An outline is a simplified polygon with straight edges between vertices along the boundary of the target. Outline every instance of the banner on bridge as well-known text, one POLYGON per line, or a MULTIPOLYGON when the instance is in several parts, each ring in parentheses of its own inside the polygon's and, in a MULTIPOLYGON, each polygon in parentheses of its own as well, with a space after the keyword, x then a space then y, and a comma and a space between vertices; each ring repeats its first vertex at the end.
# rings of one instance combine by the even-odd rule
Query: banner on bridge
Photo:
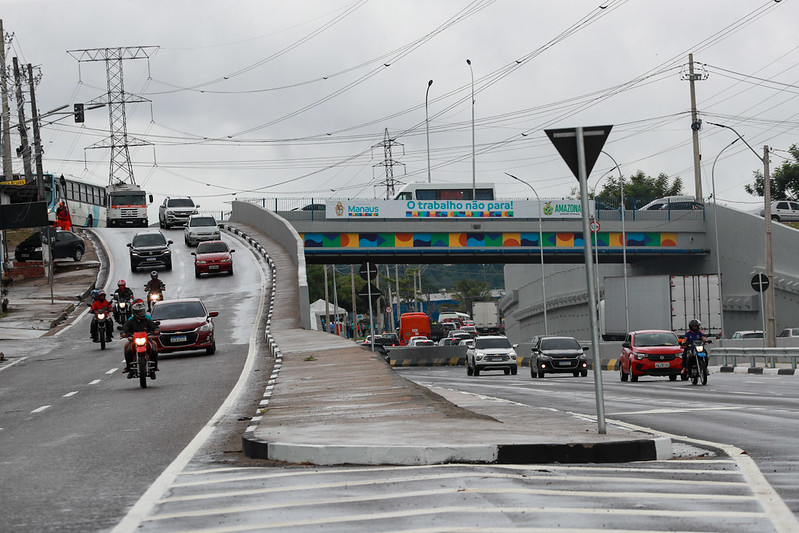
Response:
POLYGON ((371 219, 375 218, 394 219, 424 218, 437 219, 469 218, 486 219, 538 218, 547 219, 580 219, 582 215, 580 200, 542 200, 541 202, 528 200, 411 200, 388 200, 330 201, 325 203, 326 219, 371 219))

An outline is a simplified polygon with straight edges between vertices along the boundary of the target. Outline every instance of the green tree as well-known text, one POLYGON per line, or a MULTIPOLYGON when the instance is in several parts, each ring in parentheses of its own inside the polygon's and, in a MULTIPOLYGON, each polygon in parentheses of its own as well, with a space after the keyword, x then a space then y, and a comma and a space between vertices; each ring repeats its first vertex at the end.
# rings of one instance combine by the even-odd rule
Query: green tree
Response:
POLYGON ((455 283, 453 294, 453 298, 459 302, 458 310, 466 313, 471 314, 473 301, 487 301, 491 300, 489 283, 482 281, 478 281, 467 279, 462 279, 455 283))
MULTIPOLYGON (((789 152, 793 158, 793 161, 789 160, 785 161, 772 172, 770 183, 770 193, 773 200, 782 200, 787 199, 792 200, 799 199, 799 145, 795 144, 790 147, 789 152)), ((754 184, 749 184, 745 185, 745 189, 750 195, 763 197, 764 193, 764 177, 761 171, 759 170, 753 173, 755 177, 754 184)))
MULTIPOLYGON (((626 208, 636 208, 653 199, 682 194, 683 184, 682 179, 677 176, 670 185, 668 175, 661 173, 655 178, 646 175, 642 170, 638 171, 624 180, 624 191, 626 208)), ((621 180, 615 177, 609 177, 604 184, 600 193, 596 195, 596 199, 612 205, 617 205, 619 201, 621 180)))

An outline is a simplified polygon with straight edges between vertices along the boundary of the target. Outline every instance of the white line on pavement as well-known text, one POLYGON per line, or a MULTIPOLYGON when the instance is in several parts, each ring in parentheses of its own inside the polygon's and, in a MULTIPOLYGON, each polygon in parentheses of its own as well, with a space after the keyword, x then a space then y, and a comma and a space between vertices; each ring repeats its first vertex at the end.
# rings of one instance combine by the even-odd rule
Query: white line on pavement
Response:
POLYGON ((38 413, 42 412, 52 406, 50 405, 44 405, 46 406, 42 406, 32 411, 31 410, 31 414, 38 413))
POLYGON ((72 396, 78 394, 78 391, 73 391, 68 393, 62 396, 65 398, 67 398, 72 396))

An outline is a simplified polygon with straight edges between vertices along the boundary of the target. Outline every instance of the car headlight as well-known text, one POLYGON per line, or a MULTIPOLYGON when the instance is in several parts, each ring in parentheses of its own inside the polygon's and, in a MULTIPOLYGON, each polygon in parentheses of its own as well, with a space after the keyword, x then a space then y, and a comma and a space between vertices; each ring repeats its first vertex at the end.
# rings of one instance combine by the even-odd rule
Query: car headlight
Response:
POLYGON ((221 263, 230 263, 232 260, 229 258, 225 258, 220 260, 221 263))
POLYGON ((544 360, 551 360, 551 357, 548 355, 541 353, 538 356, 539 359, 544 360))
POLYGON ((647 356, 646 354, 642 353, 636 353, 632 354, 634 355, 636 359, 641 360, 645 359, 647 356))
POLYGON ((213 326, 211 322, 206 322, 206 323, 202 325, 199 329, 200 332, 207 332, 212 330, 213 328, 213 326))
POLYGON ((196 260, 197 264, 206 264, 207 262, 208 261, 202 260, 196 260))

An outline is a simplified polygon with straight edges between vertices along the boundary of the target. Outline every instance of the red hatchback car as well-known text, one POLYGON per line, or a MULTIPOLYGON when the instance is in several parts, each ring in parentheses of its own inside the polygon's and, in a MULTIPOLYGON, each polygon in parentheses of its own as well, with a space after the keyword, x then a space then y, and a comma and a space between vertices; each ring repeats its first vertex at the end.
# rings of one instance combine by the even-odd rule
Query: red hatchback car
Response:
POLYGON ((191 253, 195 258, 195 277, 199 278, 201 274, 224 273, 233 275, 233 267, 232 254, 235 250, 230 249, 226 243, 222 241, 206 241, 198 243, 196 251, 191 253))
POLYGON ((683 349, 680 344, 677 336, 674 332, 663 330, 643 330, 628 333, 623 345, 619 363, 620 378, 622 382, 629 380, 636 383, 639 376, 645 375, 658 376, 668 376, 671 381, 675 381, 681 372, 683 349))
POLYGON ((182 298, 184 299, 161 300, 154 305, 152 312, 152 320, 160 322, 159 329, 161 334, 154 340, 159 354, 177 351, 194 350, 205 350, 208 355, 214 354, 216 349, 213 318, 219 315, 216 311, 208 312, 202 301, 198 298, 182 298))

